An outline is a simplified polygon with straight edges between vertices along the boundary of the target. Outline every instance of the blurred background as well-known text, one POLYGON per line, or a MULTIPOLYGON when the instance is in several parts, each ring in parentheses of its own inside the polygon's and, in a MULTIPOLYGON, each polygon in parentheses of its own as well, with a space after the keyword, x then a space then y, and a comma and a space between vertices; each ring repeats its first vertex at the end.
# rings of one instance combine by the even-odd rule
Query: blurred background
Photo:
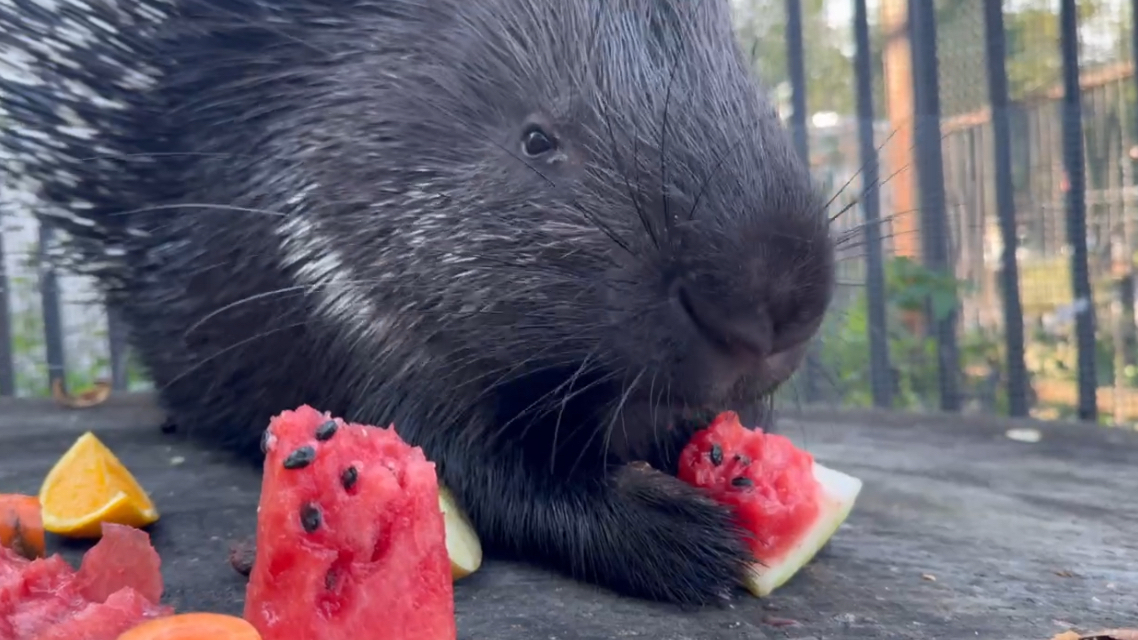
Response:
MULTIPOLYGON (((1092 421, 1120 426, 1138 424, 1138 324, 1135 319, 1135 272, 1138 244, 1135 174, 1138 170, 1138 78, 1134 73, 1136 0, 734 0, 738 36, 832 203, 833 226, 839 239, 839 295, 809 362, 779 397, 788 407, 813 404, 949 411, 1092 421)), ((103 380, 117 389, 145 389, 148 383, 124 344, 122 327, 102 310, 97 292, 86 279, 55 272, 41 257, 52 230, 40 227, 18 204, 0 211, 0 395, 41 396, 53 388, 81 390, 103 380)))

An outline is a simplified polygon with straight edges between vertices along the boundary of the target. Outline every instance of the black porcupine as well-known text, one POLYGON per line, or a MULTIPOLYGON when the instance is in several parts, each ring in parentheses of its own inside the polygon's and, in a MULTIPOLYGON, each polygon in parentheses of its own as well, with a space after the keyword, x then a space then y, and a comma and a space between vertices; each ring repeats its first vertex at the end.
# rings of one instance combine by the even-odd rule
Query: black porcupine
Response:
POLYGON ((734 39, 727 0, 0 0, 0 139, 7 194, 31 195, 36 214, 66 232, 68 254, 100 282, 161 393, 161 401, 180 428, 258 459, 258 437, 272 414, 305 402, 358 421, 394 425, 406 439, 423 447, 466 508, 489 551, 521 556, 626 594, 683 603, 717 602, 732 590, 749 558, 729 513, 665 473, 642 471, 636 460, 673 473, 678 450, 696 417, 725 408, 754 409, 795 369, 831 298, 834 248, 821 199, 734 39))

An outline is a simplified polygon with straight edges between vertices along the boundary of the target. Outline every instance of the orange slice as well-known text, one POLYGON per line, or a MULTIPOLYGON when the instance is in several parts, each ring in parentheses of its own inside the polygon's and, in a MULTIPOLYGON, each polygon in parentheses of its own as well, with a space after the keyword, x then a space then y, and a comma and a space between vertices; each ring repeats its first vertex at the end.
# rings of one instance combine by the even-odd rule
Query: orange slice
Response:
POLYGON ((58 460, 46 477, 38 495, 41 506, 44 530, 59 535, 78 538, 95 538, 101 535, 102 523, 106 522, 142 528, 158 520, 159 515, 152 501, 130 472, 106 446, 90 431, 77 439, 70 449, 58 460))
POLYGON ((186 613, 151 620, 141 624, 120 635, 117 640, 261 640, 261 636, 251 624, 242 618, 214 613, 186 613))

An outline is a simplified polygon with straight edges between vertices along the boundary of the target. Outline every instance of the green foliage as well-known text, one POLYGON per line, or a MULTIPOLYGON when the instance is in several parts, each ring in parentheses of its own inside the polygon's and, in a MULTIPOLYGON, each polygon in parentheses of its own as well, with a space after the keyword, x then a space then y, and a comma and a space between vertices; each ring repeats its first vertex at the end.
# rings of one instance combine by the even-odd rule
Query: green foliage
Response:
MULTIPOLYGON (((906 257, 895 257, 886 262, 885 271, 887 342, 892 370, 891 375, 895 407, 909 409, 931 409, 939 404, 939 381, 937 367, 937 346, 934 338, 909 331, 904 321, 906 315, 924 312, 927 304, 936 319, 944 318, 956 308, 958 297, 969 291, 968 284, 951 275, 934 271, 906 257)), ((862 288, 845 308, 833 313, 822 333, 820 358, 824 369, 836 387, 839 401, 845 405, 872 406, 871 372, 868 365, 870 350, 867 291, 862 288)), ((1007 402, 1000 395, 999 386, 992 384, 991 375, 998 372, 1000 342, 995 337, 979 331, 964 335, 960 347, 965 393, 971 397, 991 396, 987 403, 999 407, 1007 402)))
POLYGON ((955 309, 959 295, 963 292, 966 283, 959 281, 951 274, 934 271, 907 257, 895 257, 885 265, 886 285, 887 296, 900 310, 910 312, 923 312, 926 302, 930 305, 934 321, 942 320, 955 309))
MULTIPOLYGON (((1005 28, 1007 36, 1009 91, 1013 98, 1021 98, 1054 86, 1060 81, 1062 65, 1058 43, 1060 38, 1057 3, 1050 0, 1019 0, 1016 12, 1005 18, 1005 28)), ((1080 23, 1110 22, 1106 0, 1080 0, 1077 4, 1080 23)), ((1118 16, 1113 29, 1120 37, 1124 30, 1124 16, 1118 16)))

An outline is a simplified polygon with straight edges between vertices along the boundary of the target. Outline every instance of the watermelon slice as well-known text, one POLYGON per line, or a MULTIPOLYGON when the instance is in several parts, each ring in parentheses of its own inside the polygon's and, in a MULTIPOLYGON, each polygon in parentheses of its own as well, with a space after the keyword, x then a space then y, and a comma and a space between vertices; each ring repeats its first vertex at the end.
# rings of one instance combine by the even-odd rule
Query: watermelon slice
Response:
POLYGON ((119 590, 130 587, 153 604, 158 604, 165 588, 160 570, 161 561, 146 532, 132 527, 110 523, 102 523, 102 539, 84 555, 75 581, 83 596, 93 602, 102 603, 119 590))
POLYGON ((266 453, 257 526, 256 553, 247 590, 244 616, 266 640, 346 640, 364 637, 374 640, 456 640, 453 584, 436 471, 420 449, 406 444, 393 430, 348 423, 305 405, 272 418, 263 442, 266 453))
POLYGON ((817 463, 809 453, 799 449, 786 437, 744 427, 735 412, 724 412, 717 416, 707 428, 696 433, 681 454, 678 477, 689 484, 705 489, 716 500, 733 508, 741 527, 749 533, 751 550, 758 562, 747 575, 746 586, 755 596, 765 597, 785 583, 812 559, 848 517, 861 490, 861 480, 817 463))

